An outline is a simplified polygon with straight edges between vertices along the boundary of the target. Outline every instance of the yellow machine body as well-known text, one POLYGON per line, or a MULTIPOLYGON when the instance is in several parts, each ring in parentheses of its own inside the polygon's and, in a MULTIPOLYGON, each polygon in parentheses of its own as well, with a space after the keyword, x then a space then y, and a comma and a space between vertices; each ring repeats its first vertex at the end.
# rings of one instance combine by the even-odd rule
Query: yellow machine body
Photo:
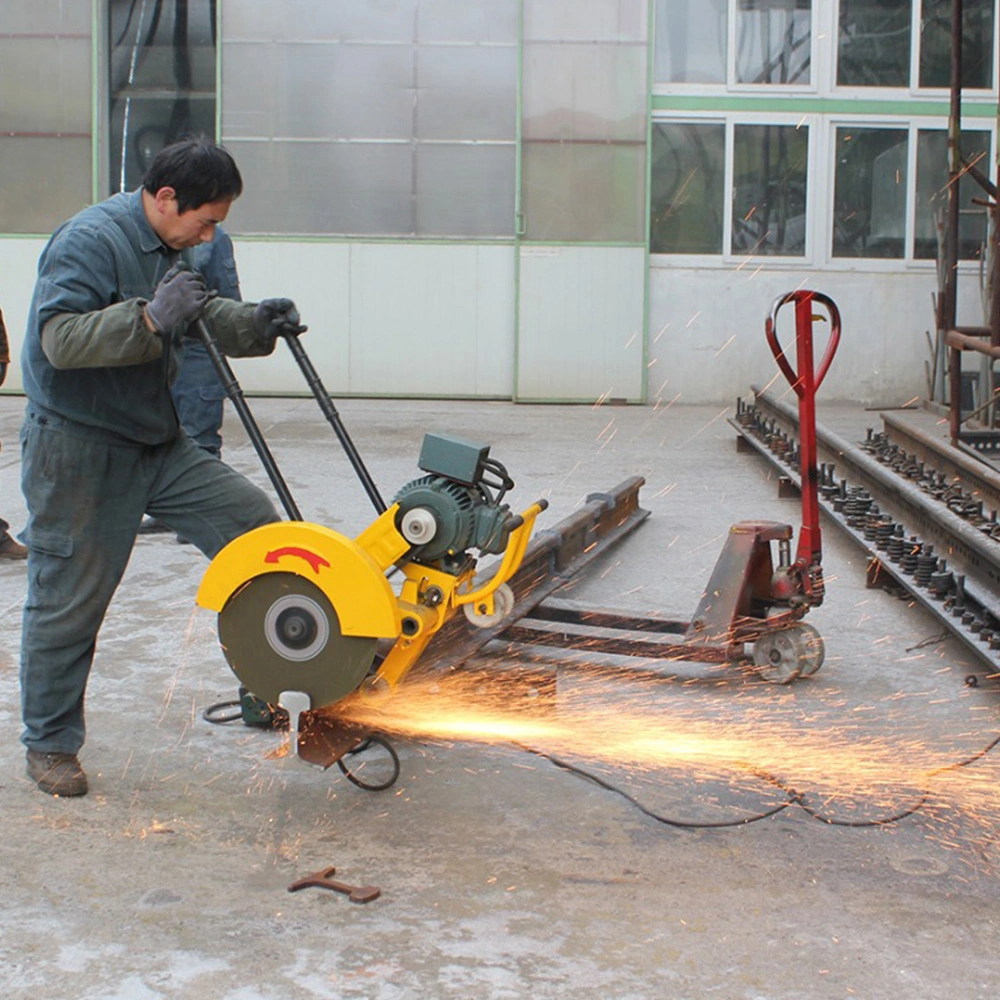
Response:
MULTIPOLYGON (((350 639, 395 640, 376 671, 366 675, 356 659, 352 667, 352 685, 364 692, 394 688, 410 670, 435 633, 461 608, 473 624, 492 624, 501 613, 500 590, 519 568, 536 520, 547 504, 540 500, 521 513, 519 526, 512 530, 498 568, 489 580, 475 588, 476 560, 469 558, 460 572, 453 574, 405 557, 413 549, 396 527, 398 507, 394 504, 353 540, 320 525, 303 522, 276 522, 251 531, 233 540, 211 562, 196 595, 197 604, 223 617, 238 604, 245 589, 255 587, 269 574, 282 574, 282 580, 300 578, 309 584, 290 584, 290 591, 315 611, 322 611, 308 595, 317 587, 335 612, 340 635, 310 661, 320 673, 339 669, 338 655, 350 647, 350 639), (385 572, 395 564, 405 576, 398 596, 385 572)), ((240 639, 242 662, 259 659, 254 650, 269 658, 263 671, 274 690, 294 690, 297 665, 308 658, 290 645, 272 653, 255 639, 240 639)), ((265 635, 269 643, 279 628, 280 616, 277 609, 265 635)), ((310 707, 321 708, 333 701, 318 702, 314 693, 310 707)), ((290 598, 281 595, 270 604, 276 608, 290 598)), ((243 680, 242 672, 226 649, 232 667, 243 680)), ((322 690, 325 684, 318 681, 313 690, 322 690)))
MULTIPOLYGON (((384 574, 385 566, 372 555, 373 551, 383 559, 393 549, 392 540, 379 531, 373 534, 367 547, 361 543, 372 528, 354 540, 323 526, 305 522, 277 522, 250 531, 230 542, 210 563, 195 598, 200 606, 221 613, 231 596, 250 580, 264 574, 281 572, 298 574, 316 585, 328 596, 340 619, 340 628, 344 635, 390 638, 399 635, 400 615, 395 595, 384 574)), ((397 532, 400 554, 410 547, 397 532)), ((382 525, 391 509, 374 524, 382 525)))

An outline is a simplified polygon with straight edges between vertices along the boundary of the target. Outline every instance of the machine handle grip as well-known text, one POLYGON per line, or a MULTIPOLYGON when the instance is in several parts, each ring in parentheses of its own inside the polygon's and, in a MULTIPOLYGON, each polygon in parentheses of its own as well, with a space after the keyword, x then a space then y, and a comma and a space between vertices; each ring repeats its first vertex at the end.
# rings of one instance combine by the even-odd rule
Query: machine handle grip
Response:
POLYGON ((805 391, 806 373, 795 371, 787 359, 777 336, 776 320, 778 311, 791 301, 796 304, 797 337, 810 336, 810 346, 809 357, 811 358, 812 301, 818 301, 827 308, 831 323, 831 330, 824 355, 811 381, 813 389, 818 389, 828 371, 839 344, 841 325, 839 310, 833 300, 823 293, 809 290, 797 290, 778 297, 773 304, 766 322, 765 332, 770 348, 780 369, 798 395, 802 396, 805 391))

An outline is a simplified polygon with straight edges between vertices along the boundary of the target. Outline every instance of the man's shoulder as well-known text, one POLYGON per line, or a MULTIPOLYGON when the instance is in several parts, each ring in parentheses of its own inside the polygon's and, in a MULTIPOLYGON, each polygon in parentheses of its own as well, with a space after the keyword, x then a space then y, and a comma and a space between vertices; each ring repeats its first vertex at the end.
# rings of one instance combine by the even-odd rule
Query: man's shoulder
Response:
POLYGON ((49 246, 56 247, 70 243, 104 243, 121 239, 130 216, 128 196, 123 194, 116 194, 103 201, 84 208, 60 226, 52 235, 49 246))

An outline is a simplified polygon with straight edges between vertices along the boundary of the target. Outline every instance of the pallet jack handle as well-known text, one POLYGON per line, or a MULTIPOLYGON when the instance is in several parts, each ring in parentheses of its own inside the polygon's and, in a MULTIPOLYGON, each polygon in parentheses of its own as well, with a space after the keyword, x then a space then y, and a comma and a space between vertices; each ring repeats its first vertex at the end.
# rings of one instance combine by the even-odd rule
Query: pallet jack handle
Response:
POLYGON ((802 522, 794 566, 808 592, 810 588, 809 571, 813 571, 821 588, 820 566, 822 555, 820 522, 815 399, 816 392, 826 375, 839 344, 841 325, 839 310, 831 298, 816 291, 797 290, 778 297, 773 304, 766 322, 766 337, 779 368, 789 382, 799 401, 800 467, 802 505, 802 522), (795 303, 796 331, 796 370, 791 366, 777 337, 777 315, 780 309, 790 303, 795 303), (827 311, 831 327, 826 349, 818 368, 814 366, 813 339, 813 322, 827 318, 813 311, 814 302, 824 306, 827 311))
POLYGON ((204 318, 199 316, 193 324, 199 338, 204 345, 228 397, 232 403, 290 520, 303 521, 302 516, 252 413, 247 403, 240 385, 228 361, 219 348, 204 318))

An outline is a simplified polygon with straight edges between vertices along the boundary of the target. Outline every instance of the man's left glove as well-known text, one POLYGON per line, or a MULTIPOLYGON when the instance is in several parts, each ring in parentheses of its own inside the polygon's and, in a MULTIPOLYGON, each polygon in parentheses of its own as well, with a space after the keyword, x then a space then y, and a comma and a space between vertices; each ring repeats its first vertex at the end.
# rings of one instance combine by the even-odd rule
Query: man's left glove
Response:
POLYGON ((278 336, 296 336, 306 331, 307 327, 301 323, 298 311, 293 301, 287 298, 274 298, 263 300, 255 306, 252 319, 254 331, 269 354, 274 348, 278 336))

